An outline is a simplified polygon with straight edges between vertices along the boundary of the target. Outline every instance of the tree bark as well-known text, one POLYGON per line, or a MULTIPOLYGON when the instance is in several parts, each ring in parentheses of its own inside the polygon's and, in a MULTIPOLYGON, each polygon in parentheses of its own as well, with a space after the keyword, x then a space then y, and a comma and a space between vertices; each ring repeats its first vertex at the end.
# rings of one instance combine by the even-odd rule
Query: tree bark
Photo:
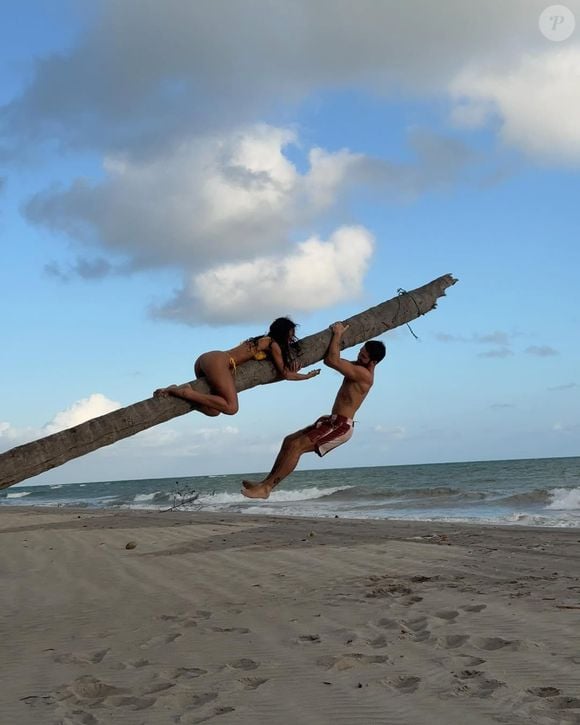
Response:
MULTIPOLYGON (((192 406, 184 400, 172 397, 162 398, 151 398, 142 401, 38 440, 14 448, 0 455, 0 489, 6 488, 26 479, 63 464, 68 461, 181 415, 191 412, 192 406)), ((450 275, 446 275, 410 292, 402 292, 396 297, 343 321, 350 326, 343 338, 343 349, 362 343, 413 320, 435 308, 437 299, 445 294, 445 290, 457 281, 450 275)), ((268 361, 251 361, 238 367, 235 378, 237 391, 276 381, 277 376, 274 366, 268 361)), ((300 364, 305 367, 323 359, 332 333, 327 329, 301 340, 300 364)), ((208 387, 204 379, 188 383, 199 392, 208 392, 208 387)))

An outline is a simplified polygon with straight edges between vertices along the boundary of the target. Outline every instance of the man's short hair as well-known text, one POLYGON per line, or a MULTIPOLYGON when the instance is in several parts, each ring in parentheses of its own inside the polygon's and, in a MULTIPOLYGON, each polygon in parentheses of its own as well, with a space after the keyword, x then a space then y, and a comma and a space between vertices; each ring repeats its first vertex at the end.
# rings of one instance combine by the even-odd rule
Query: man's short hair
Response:
POLYGON ((364 346, 368 353, 370 358, 372 362, 378 363, 383 360, 386 354, 386 348, 383 342, 374 340, 367 342, 364 346))

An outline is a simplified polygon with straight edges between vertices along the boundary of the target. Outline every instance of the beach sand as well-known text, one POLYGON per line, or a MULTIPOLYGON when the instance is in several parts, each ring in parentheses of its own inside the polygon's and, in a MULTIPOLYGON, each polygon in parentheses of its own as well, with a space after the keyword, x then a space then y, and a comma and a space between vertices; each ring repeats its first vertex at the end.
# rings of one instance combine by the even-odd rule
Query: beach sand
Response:
POLYGON ((406 522, 296 519, 205 514, 15 508, 0 510, 2 686, 0 690, 0 722, 4 725, 215 724, 343 724, 392 723, 398 725, 503 723, 580 724, 580 530, 550 530, 406 522))

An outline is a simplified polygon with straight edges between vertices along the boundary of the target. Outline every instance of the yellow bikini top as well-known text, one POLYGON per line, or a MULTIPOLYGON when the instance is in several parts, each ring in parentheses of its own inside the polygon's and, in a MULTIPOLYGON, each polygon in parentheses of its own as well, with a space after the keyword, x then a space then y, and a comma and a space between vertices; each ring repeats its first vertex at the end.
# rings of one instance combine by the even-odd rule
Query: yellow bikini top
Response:
POLYGON ((267 358, 267 355, 265 351, 256 351, 253 356, 253 359, 259 361, 263 360, 267 358))

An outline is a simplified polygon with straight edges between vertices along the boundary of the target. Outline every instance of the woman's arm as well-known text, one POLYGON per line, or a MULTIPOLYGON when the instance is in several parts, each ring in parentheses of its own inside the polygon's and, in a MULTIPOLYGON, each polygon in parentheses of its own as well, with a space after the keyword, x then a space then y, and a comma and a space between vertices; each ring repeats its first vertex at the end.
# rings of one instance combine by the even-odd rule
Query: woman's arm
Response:
POLYGON ((316 376, 320 373, 320 369, 313 370, 306 374, 299 373, 296 369, 290 369, 285 366, 281 349, 278 343, 272 340, 270 350, 273 363, 280 376, 287 380, 295 380, 297 381, 310 379, 316 376))

